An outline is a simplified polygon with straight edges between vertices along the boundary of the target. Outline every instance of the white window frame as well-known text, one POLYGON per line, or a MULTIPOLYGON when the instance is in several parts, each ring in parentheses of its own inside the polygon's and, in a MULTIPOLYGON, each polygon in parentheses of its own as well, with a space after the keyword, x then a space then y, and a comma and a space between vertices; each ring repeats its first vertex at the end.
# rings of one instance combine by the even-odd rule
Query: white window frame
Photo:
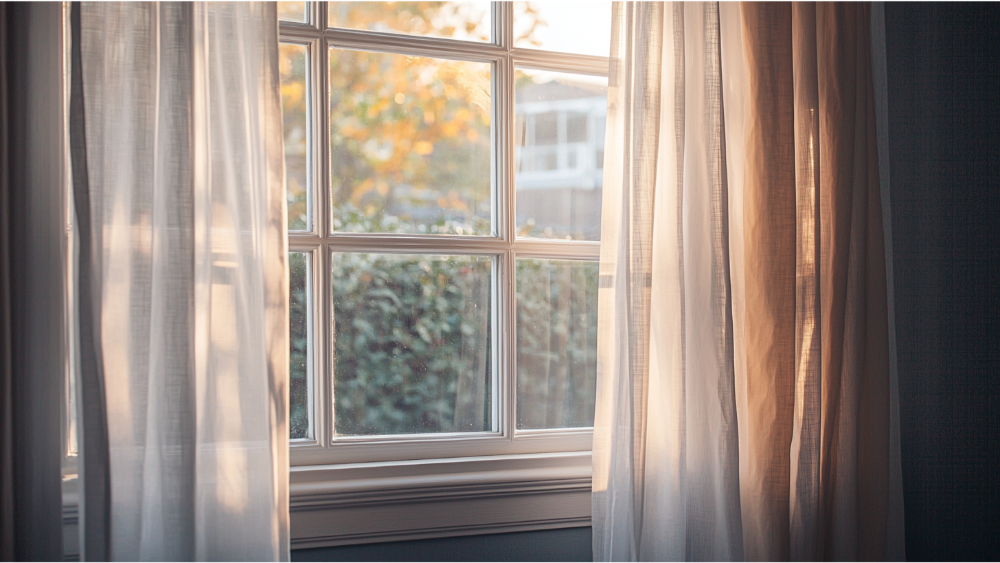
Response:
POLYGON ((516 428, 516 259, 521 258, 598 261, 599 242, 517 238, 515 221, 514 68, 603 76, 608 75, 608 58, 513 47, 513 11, 511 2, 492 2, 492 43, 326 27, 328 15, 326 2, 308 2, 307 23, 279 22, 280 41, 307 47, 307 70, 311 206, 311 230, 288 232, 289 252, 310 252, 311 317, 310 326, 312 439, 290 442, 292 548, 590 525, 590 455, 593 428, 522 430, 516 428), (357 252, 495 255, 493 297, 494 381, 493 405, 495 432, 346 437, 333 435, 332 355, 329 323, 314 320, 332 319, 330 267, 332 252, 357 252), (328 58, 331 47, 491 63, 492 67, 491 173, 495 237, 480 236, 334 233, 330 227, 328 73, 328 58))

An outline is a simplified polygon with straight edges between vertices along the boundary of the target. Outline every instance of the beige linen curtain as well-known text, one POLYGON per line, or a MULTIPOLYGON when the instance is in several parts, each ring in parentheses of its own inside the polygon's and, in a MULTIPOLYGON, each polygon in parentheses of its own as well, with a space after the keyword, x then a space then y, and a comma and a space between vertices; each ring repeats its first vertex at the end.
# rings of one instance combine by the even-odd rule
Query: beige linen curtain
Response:
POLYGON ((79 238, 79 329, 82 442, 82 555, 84 560, 287 560, 289 556, 288 511, 288 282, 276 6, 272 3, 106 3, 72 4, 73 84, 70 107, 74 195, 79 238))
POLYGON ((721 560, 904 559, 898 425, 883 212, 888 194, 888 167, 879 157, 875 77, 885 58, 873 57, 873 40, 880 46, 881 5, 862 4, 617 3, 614 11, 599 292, 598 383, 594 442, 593 515, 595 560, 721 560))

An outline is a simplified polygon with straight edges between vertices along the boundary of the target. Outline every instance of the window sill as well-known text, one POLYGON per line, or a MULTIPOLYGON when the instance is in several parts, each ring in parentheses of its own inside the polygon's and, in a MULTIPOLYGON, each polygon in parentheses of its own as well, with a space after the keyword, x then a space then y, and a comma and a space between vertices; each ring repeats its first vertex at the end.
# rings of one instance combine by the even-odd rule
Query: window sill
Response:
POLYGON ((292 549, 481 534, 589 526, 591 502, 591 452, 565 452, 559 453, 472 457, 444 459, 293 467, 290 479, 291 545, 292 549))
MULTIPOLYGON (((290 474, 290 520, 292 549, 589 526, 591 522, 591 453, 583 452, 509 455, 292 467, 290 474)), ((76 478, 74 474, 64 479, 64 499, 63 520, 65 561, 79 560, 76 478)))

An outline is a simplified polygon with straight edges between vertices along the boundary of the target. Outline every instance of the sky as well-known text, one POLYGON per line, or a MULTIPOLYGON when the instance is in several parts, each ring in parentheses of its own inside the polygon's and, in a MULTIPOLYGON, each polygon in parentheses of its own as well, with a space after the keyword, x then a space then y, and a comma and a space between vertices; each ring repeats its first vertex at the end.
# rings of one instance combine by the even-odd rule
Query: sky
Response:
MULTIPOLYGON (((542 1, 530 3, 539 8, 540 18, 549 25, 536 29, 535 37, 543 43, 536 48, 554 51, 603 56, 608 56, 610 49, 611 21, 611 2, 601 1, 542 1)), ((522 3, 515 3, 515 29, 517 25, 516 13, 522 12, 517 5, 522 3)))

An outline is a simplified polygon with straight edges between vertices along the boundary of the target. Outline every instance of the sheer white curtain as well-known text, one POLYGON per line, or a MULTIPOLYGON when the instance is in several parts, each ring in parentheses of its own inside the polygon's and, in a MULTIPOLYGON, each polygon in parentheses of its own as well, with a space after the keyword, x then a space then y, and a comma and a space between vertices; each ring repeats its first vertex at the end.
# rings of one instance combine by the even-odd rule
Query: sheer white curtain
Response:
POLYGON ((281 121, 278 71, 276 6, 272 3, 198 3, 87 3, 73 5, 74 56, 71 128, 77 218, 80 229, 81 371, 83 425, 83 557, 122 560, 288 560, 287 279, 281 121))
POLYGON ((888 173, 880 180, 872 57, 872 7, 865 4, 616 3, 613 24, 599 294, 598 385, 594 441, 593 514, 595 560, 722 560, 903 559, 903 532, 897 408, 883 219, 888 173))

